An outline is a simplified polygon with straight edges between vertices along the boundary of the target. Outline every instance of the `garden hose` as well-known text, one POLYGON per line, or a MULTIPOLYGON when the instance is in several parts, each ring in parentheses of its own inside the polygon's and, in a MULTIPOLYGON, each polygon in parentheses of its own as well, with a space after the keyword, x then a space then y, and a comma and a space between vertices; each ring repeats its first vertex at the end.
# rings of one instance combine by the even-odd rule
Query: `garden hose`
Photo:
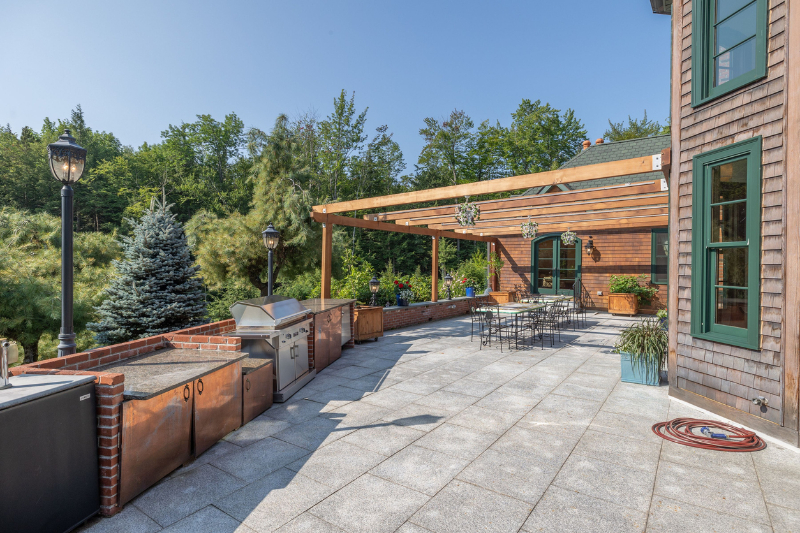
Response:
POLYGON ((652 431, 657 435, 669 441, 688 446, 719 451, 742 452, 758 451, 766 448, 766 443, 754 432, 721 422, 688 418, 677 418, 669 421, 657 423, 652 426, 652 431))

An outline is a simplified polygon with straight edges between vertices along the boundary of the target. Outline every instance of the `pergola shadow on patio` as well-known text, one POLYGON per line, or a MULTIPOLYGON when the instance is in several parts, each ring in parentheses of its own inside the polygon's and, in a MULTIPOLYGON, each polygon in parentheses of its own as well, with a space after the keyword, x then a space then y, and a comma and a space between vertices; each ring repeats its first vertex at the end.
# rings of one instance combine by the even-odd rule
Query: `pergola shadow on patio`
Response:
POLYGON ((194 462, 145 492, 112 519, 95 519, 83 531, 120 533, 125 531, 312 532, 631 531, 687 531, 691 530, 786 531, 800 524, 800 455, 775 444, 755 454, 734 454, 686 448, 662 440, 651 433, 651 424, 676 416, 708 416, 667 396, 667 388, 620 383, 620 357, 610 352, 619 330, 634 321, 592 312, 585 328, 565 333, 557 346, 504 352, 469 341, 470 319, 458 318, 392 331, 377 343, 365 343, 347 351, 285 404, 277 405, 230 435, 194 462))

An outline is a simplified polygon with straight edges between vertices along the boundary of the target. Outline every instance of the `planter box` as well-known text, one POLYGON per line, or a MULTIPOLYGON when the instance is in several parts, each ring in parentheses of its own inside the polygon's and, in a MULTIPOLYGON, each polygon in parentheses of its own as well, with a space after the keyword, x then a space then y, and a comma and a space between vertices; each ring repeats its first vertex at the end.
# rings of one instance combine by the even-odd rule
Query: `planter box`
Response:
POLYGON ((514 297, 515 293, 512 291, 491 291, 490 294, 490 298, 497 304, 501 304, 514 302, 514 297))
POLYGON ((612 314, 619 314, 634 315, 638 314, 639 309, 637 296, 635 294, 617 293, 610 293, 608 301, 608 311, 612 314))
POLYGON ((621 368, 621 380, 624 382, 641 384, 653 386, 658 386, 660 383, 660 369, 652 369, 649 382, 647 378, 647 369, 642 366, 632 364, 631 359, 631 354, 624 352, 620 352, 621 368))
POLYGON ((355 340, 360 342, 367 339, 383 337, 383 307, 372 307, 364 306, 362 307, 356 307, 354 311, 354 324, 355 340))

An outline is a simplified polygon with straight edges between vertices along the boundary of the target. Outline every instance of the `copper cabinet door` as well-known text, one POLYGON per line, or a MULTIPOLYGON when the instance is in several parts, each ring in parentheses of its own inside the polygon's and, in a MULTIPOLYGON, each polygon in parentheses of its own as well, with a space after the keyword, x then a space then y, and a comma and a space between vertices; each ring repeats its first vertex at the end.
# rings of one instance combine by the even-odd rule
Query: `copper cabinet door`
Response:
POLYGON ((329 348, 329 364, 339 359, 341 355, 342 313, 342 308, 340 307, 329 311, 330 321, 326 323, 329 330, 329 338, 328 342, 329 348))
POLYGON ((238 361, 194 381, 195 398, 194 403, 194 447, 195 457, 199 456, 226 435, 240 426, 242 419, 242 379, 241 362, 238 361))
POLYGON ((243 388, 243 415, 242 424, 244 425, 258 416, 269 408, 273 402, 273 364, 269 363, 242 376, 243 388))
POLYGON ((122 403, 122 419, 119 504, 123 505, 170 473, 191 459, 192 437, 192 415, 194 390, 191 383, 146 400, 130 400, 122 403))
POLYGON ((329 331, 326 326, 330 313, 330 311, 315 315, 313 325, 315 329, 314 350, 315 367, 318 372, 328 366, 329 362, 329 355, 330 350, 329 341, 329 331))

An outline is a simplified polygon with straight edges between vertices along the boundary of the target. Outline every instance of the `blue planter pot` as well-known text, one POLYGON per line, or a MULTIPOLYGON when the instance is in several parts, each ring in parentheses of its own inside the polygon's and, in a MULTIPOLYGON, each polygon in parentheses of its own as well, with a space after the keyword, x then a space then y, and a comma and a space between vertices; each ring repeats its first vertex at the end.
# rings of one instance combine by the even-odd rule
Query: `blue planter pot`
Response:
POLYGON ((467 287, 466 290, 466 296, 469 297, 474 297, 475 295, 475 291, 473 287, 467 287))
POLYGON ((641 384, 653 386, 658 386, 660 383, 660 373, 658 368, 649 369, 650 379, 648 380, 647 369, 641 366, 632 364, 631 359, 631 354, 624 352, 620 352, 621 362, 621 380, 624 382, 641 384))
POLYGON ((401 306, 403 305, 402 300, 399 294, 396 294, 396 304, 397 306, 401 306))

